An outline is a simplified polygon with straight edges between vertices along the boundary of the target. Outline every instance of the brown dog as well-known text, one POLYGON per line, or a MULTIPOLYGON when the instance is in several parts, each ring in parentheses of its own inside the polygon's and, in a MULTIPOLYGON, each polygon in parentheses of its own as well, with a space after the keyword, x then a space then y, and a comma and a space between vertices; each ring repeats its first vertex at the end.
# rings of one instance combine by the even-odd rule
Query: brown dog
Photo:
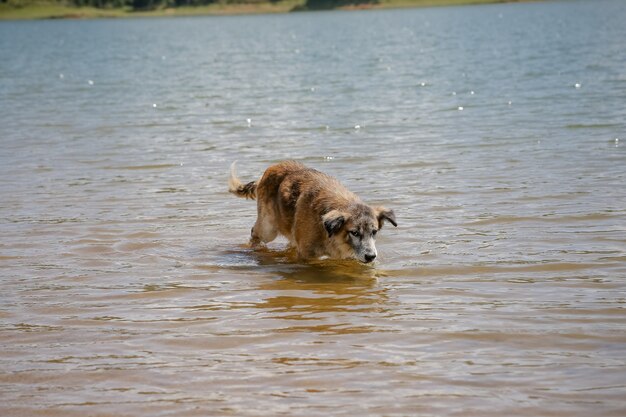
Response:
POLYGON ((332 177, 293 161, 286 161, 270 166, 265 172, 260 180, 242 184, 236 175, 234 162, 231 166, 229 182, 229 191, 239 197, 257 199, 257 207, 258 217, 252 230, 250 243, 254 246, 274 240, 279 233, 289 239, 291 245, 296 247, 299 256, 303 258, 314 258, 325 256, 344 259, 351 258, 367 263, 376 259, 375 237, 385 220, 397 227, 394 211, 381 207, 371 207, 365 204, 337 180, 332 177))

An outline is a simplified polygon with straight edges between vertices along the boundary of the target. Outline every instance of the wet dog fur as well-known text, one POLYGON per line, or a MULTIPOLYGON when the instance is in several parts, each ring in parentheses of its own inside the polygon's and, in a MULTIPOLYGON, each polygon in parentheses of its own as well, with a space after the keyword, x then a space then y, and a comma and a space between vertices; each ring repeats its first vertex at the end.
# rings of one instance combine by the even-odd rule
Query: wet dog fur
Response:
POLYGON ((372 207, 362 202, 358 196, 351 192, 336 179, 330 176, 294 161, 285 161, 268 167, 260 180, 244 184, 237 178, 234 162, 231 166, 229 182, 229 191, 239 197, 257 200, 257 219, 252 229, 250 242, 253 247, 273 241, 279 234, 285 236, 301 258, 316 258, 324 256, 339 259, 356 259, 365 263, 373 262, 377 255, 375 241, 376 235, 386 221, 397 227, 394 211, 381 207, 372 207))

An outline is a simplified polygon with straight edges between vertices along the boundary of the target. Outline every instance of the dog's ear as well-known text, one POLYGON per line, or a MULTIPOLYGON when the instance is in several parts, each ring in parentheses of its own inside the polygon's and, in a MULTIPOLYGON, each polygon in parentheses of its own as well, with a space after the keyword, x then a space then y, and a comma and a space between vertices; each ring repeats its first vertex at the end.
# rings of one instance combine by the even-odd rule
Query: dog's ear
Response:
POLYGON ((333 210, 322 216, 322 220, 324 227, 328 234, 328 237, 330 237, 338 232, 344 224, 347 218, 346 214, 338 210, 333 210))
POLYGON ((382 228, 383 224, 385 220, 390 222, 394 227, 397 227, 396 219, 395 214, 393 210, 387 209, 384 207, 376 207, 374 210, 378 223, 379 229, 382 228))

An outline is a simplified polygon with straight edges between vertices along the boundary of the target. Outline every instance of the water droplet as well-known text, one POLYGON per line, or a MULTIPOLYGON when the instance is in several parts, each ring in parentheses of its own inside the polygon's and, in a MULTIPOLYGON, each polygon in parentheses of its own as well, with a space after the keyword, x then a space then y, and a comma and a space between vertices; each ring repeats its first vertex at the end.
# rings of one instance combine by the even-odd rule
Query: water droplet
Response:
POLYGON ((248 127, 251 127, 252 121, 250 118, 247 118, 246 120, 248 127))
POLYGON ((454 90, 451 95, 453 96, 457 96, 455 95, 457 94, 454 90))
POLYGON ((357 125, 354 126, 354 129, 358 129, 357 130, 361 128, 361 126, 357 124, 357 125))
POLYGON ((508 106, 511 106, 512 105, 512 101, 508 101, 508 106))
POLYGON ((426 82, 421 82, 420 85, 421 87, 425 87, 427 85, 426 82))
POLYGON ((332 160, 335 158, 332 156, 325 156, 324 159, 327 160, 332 160))
POLYGON ((157 104, 155 103, 153 103, 152 106, 153 108, 157 108, 157 104))
POLYGON ((88 80, 88 84, 90 85, 94 85, 94 81, 92 80, 88 80))
POLYGON ((310 90, 311 92, 315 92, 316 90, 316 88, 315 87, 311 87, 310 90))
POLYGON ((576 89, 580 89, 582 85, 579 83, 575 83, 574 86, 576 89))
POLYGON ((470 95, 474 95, 476 93, 473 91, 474 90, 470 91, 470 95))
POLYGON ((459 111, 463 111, 464 109, 464 107, 460 106, 458 108, 459 111))
POLYGON ((166 56, 161 56, 162 61, 163 60, 166 60, 166 56))
POLYGON ((64 79, 64 74, 62 73, 60 73, 59 76, 60 79, 64 79))

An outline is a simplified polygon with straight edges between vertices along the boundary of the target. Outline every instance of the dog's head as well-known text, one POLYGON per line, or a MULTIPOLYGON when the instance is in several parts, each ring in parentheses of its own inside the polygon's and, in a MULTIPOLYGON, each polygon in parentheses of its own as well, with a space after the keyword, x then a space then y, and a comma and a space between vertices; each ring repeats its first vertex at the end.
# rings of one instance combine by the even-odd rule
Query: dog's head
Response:
POLYGON ((376 236, 386 220, 397 227, 396 219, 393 210, 389 210, 383 207, 379 207, 373 208, 364 204, 359 203, 351 206, 343 210, 333 210, 325 214, 322 218, 323 224, 329 239, 335 239, 335 245, 340 251, 343 258, 353 258, 365 263, 373 262, 377 255, 377 251, 375 245, 376 236))

